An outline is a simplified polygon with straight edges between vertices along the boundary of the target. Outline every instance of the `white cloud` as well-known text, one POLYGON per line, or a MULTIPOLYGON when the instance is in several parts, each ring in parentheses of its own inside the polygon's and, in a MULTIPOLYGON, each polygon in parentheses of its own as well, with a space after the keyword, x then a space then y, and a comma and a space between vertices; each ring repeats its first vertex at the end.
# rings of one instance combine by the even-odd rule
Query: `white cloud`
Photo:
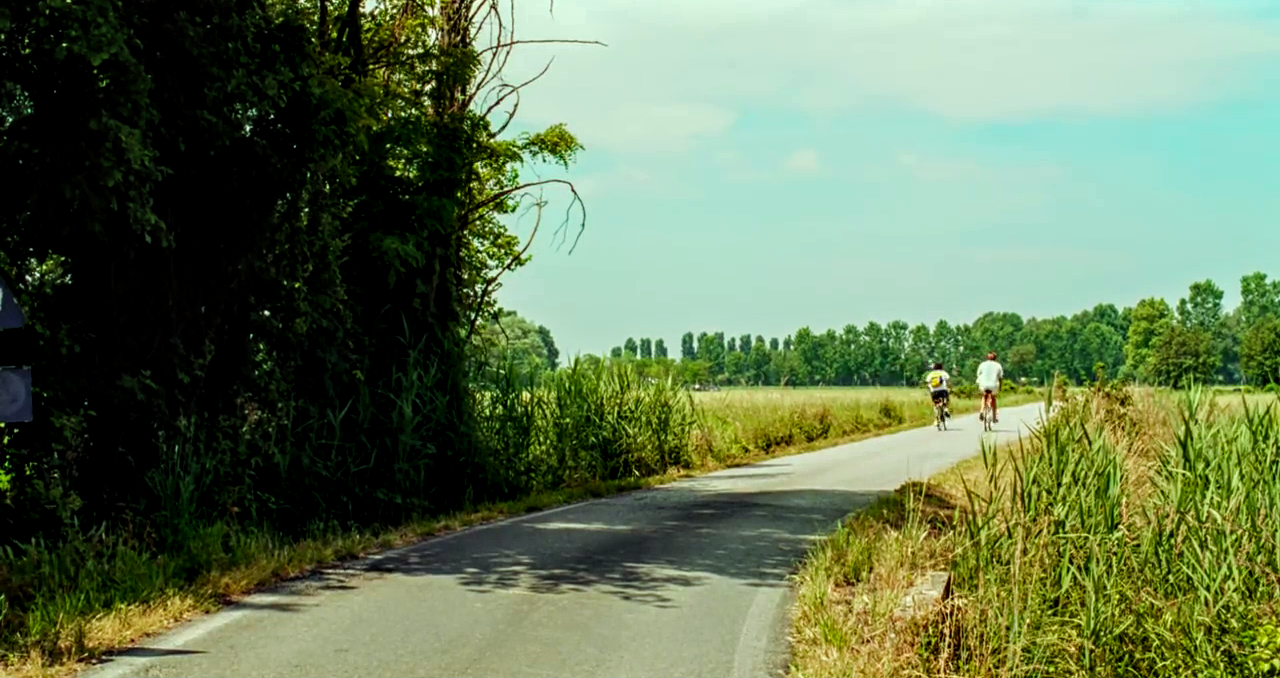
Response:
POLYGON ((808 173, 817 171, 821 166, 821 160, 818 154, 815 150, 809 148, 805 148, 794 151, 784 162, 784 169, 790 172, 799 173, 808 173))
POLYGON ((1280 32, 1275 24, 1244 16, 1248 2, 1097 3, 1080 0, 785 0, 771 3, 722 0, 557 0, 555 20, 549 18, 543 2, 521 4, 520 37, 600 39, 609 46, 528 46, 512 60, 512 79, 541 67, 552 53, 558 56, 549 75, 526 91, 520 118, 534 122, 567 121, 589 147, 609 150, 671 152, 690 148, 696 140, 725 132, 745 106, 779 108, 814 113, 841 113, 885 105, 903 106, 962 121, 1020 120, 1064 116, 1126 116, 1176 110, 1255 89, 1263 82, 1253 65, 1280 61, 1280 32))

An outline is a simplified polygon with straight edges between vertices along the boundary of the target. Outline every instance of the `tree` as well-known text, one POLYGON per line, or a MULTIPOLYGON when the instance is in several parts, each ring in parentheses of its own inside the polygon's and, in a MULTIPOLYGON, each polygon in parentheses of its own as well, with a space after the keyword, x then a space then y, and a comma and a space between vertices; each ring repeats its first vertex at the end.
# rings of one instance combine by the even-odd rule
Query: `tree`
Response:
POLYGON ((771 352, 778 352, 780 349, 780 345, 778 337, 772 337, 769 342, 769 348, 771 352))
POLYGON ((648 360, 653 358, 653 349, 652 340, 649 338, 641 338, 639 341, 639 357, 642 359, 648 360))
POLYGON ((668 354, 664 339, 660 338, 655 340, 654 347, 654 354, 655 358, 666 359, 668 358, 668 354))
POLYGON ((711 372, 709 364, 705 360, 697 359, 684 361, 679 362, 678 373, 682 382, 686 384, 706 384, 711 382, 713 378, 711 372))
POLYGON ((1241 318, 1241 325, 1246 332, 1255 325, 1268 318, 1280 318, 1280 280, 1269 282, 1265 273, 1255 272, 1241 278, 1241 302, 1239 307, 1241 318))
POLYGON ((752 347, 749 359, 752 379, 758 384, 772 381, 769 377, 768 372, 771 360, 771 352, 763 337, 758 334, 752 347))
POLYGON ((936 359, 942 362, 947 370, 959 374, 961 351, 956 332, 948 321, 941 319, 935 325, 932 332, 932 339, 935 350, 936 359))
POLYGON ((888 349, 887 357, 889 372, 888 378, 882 383, 889 384, 906 385, 909 379, 914 382, 913 376, 908 376, 912 371, 908 366, 908 359, 909 325, 902 320, 895 320, 886 325, 885 333, 888 349))
POLYGON ((1179 321, 1187 328, 1200 330, 1210 334, 1216 333, 1219 329, 1223 314, 1222 302, 1224 293, 1210 280, 1191 283, 1188 297, 1179 300, 1177 314, 1179 321))
POLYGON ((548 351, 548 346, 555 350, 550 333, 544 326, 539 326, 509 310, 500 310, 496 317, 478 327, 471 337, 471 353, 480 370, 512 366, 526 374, 534 374, 550 369, 555 369, 553 360, 548 351))
POLYGON ((1124 339, 1113 325, 1095 320, 1085 327, 1079 338, 1079 354, 1084 357, 1078 362, 1077 373, 1084 379, 1093 377, 1099 364, 1103 365, 1107 374, 1116 375, 1124 362, 1124 339), (1083 374, 1085 365, 1089 366, 1087 376, 1083 374))
POLYGON ((1222 301, 1224 296, 1224 292, 1209 279, 1190 284, 1188 297, 1179 300, 1177 311, 1178 320, 1186 328, 1200 332, 1210 337, 1216 367, 1213 375, 1222 376, 1221 371, 1230 348, 1230 340, 1226 333, 1222 301))
POLYGON ((726 368, 725 375, 728 380, 742 384, 748 383, 747 375, 748 361, 748 357, 740 351, 733 350, 727 353, 726 360, 726 368))
POLYGON ((895 376, 892 361, 892 354, 886 331, 883 326, 874 321, 869 321, 862 331, 863 344, 862 349, 865 369, 869 383, 876 384, 884 384, 893 383, 895 376))
POLYGON ((929 370, 933 361, 937 360, 936 356, 937 352, 930 329, 927 325, 921 323, 911 328, 908 339, 908 376, 915 371, 925 372, 929 370))
POLYGON ((1221 356, 1221 364, 1217 378, 1224 383, 1244 383, 1240 357, 1241 346, 1245 332, 1241 309, 1238 307, 1223 315, 1221 338, 1219 345, 1221 356))
POLYGON ((798 386, 801 382, 801 376, 804 368, 796 352, 789 350, 783 350, 772 354, 773 359, 771 369, 777 376, 779 386, 798 386))
POLYGON ((790 380, 796 385, 805 385, 813 383, 820 378, 822 357, 820 348, 810 328, 805 326, 795 332, 792 344, 795 355, 797 359, 793 372, 789 373, 790 380))
POLYGON ((1008 371, 1012 379, 1020 379, 1032 376, 1037 357, 1035 344, 1024 344, 1016 344, 1009 350, 1005 363, 1008 367, 1008 371))
POLYGON ((752 338, 750 334, 742 334, 738 339, 738 347, 741 352, 748 355, 752 349, 752 338))
POLYGON ((629 338, 624 342, 623 349, 623 353, 625 357, 633 359, 637 357, 638 349, 638 344, 634 338, 629 338))
MULTIPOLYGON (((15 470, 10 491, 25 511, 0 511, 0 533, 18 541, 39 532, 63 537, 69 524, 127 524, 157 543, 177 540, 171 515, 221 517, 233 505, 264 526, 296 533, 315 523, 384 524, 509 493, 509 474, 479 446, 469 371, 492 323, 514 340, 492 298, 503 274, 528 262, 528 247, 501 225, 522 204, 540 204, 521 177, 531 163, 569 164, 580 146, 563 126, 509 136, 504 120, 521 88, 500 81, 514 38, 489 6, 470 1, 358 3, 225 2, 137 3, 105 1, 8 3, 0 13, 0 167, 8 199, 0 209, 0 260, 31 312, 45 417, 14 432, 0 451, 0 466, 15 470), (174 459, 173 439, 201 439, 202 493, 179 508, 150 481, 174 459), (38 495, 52 487, 79 507, 60 514, 69 504, 38 495), (306 424, 343 418, 361 424, 324 429, 306 424), (320 461, 322 446, 335 454, 344 470, 320 461)), ((542 332, 520 325, 519 348, 554 362, 542 332)))
POLYGON ((699 359, 704 361, 708 364, 712 377, 717 377, 725 373, 725 353, 724 332, 711 333, 707 332, 701 332, 698 337, 697 354, 699 359))
POLYGON ((1157 383, 1179 389, 1192 381, 1203 383, 1210 380, 1219 366, 1212 335, 1207 330, 1197 327, 1190 327, 1183 323, 1172 320, 1162 320, 1157 327, 1154 340, 1151 345, 1147 369, 1150 376, 1157 383))
POLYGON ((1280 318, 1264 316, 1245 332, 1240 349, 1240 366, 1249 384, 1263 386, 1280 382, 1280 318))
POLYGON ((548 369, 553 371, 559 368, 559 351, 555 344, 549 329, 542 325, 538 325, 537 330, 538 334, 542 341, 546 356, 548 369))
POLYGON ((614 359, 622 359, 624 355, 624 348, 620 346, 616 346, 610 349, 610 357, 614 359))
POLYGON ((1141 300, 1134 308, 1128 336, 1124 349, 1125 357, 1124 374, 1133 379, 1146 381, 1154 378, 1149 369, 1152 351, 1156 340, 1166 323, 1172 322, 1173 314, 1168 304, 1162 299, 1153 297, 1141 300))
POLYGON ((725 374, 726 370, 726 366, 725 361, 727 353, 726 349, 725 334, 723 331, 718 331, 712 334, 711 341, 711 345, 713 352, 709 359, 713 375, 719 376, 725 374))
POLYGON ((988 352, 994 351, 1001 356, 1007 356, 1012 347, 1017 344, 1024 325, 1023 319, 1018 314, 1009 312, 989 312, 982 315, 971 324, 968 338, 971 348, 966 349, 965 373, 976 372, 977 366, 985 357, 988 352))
POLYGON ((692 332, 686 332, 681 339, 681 356, 682 360, 693 360, 697 359, 697 351, 696 351, 694 335, 692 332))
POLYGON ((737 341, 737 337, 729 337, 727 343, 727 351, 731 353, 738 352, 737 341))
POLYGON ((861 341, 861 331, 855 324, 846 324, 838 338, 838 353, 836 359, 837 384, 852 385, 858 383, 863 379, 861 341))

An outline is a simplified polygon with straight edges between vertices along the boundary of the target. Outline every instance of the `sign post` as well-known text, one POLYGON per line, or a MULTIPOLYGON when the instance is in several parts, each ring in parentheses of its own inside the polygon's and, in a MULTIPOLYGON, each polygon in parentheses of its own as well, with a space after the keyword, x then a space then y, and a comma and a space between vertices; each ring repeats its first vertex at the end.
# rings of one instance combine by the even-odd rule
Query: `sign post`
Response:
MULTIPOLYGON (((25 364, 26 357, 8 349, 13 342, 0 342, 0 423, 15 423, 32 421, 33 415, 31 368, 25 364)), ((0 275, 0 332, 9 331, 19 331, 25 326, 25 314, 3 277, 0 275)))

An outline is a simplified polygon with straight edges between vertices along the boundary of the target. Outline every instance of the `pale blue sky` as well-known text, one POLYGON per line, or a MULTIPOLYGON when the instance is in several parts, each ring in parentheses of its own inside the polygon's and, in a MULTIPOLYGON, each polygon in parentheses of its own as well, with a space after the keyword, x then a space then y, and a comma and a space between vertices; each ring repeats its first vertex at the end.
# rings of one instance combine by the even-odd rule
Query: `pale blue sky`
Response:
MULTIPOLYGON (((517 26, 523 38, 600 39, 609 46, 530 46, 513 58, 513 80, 555 56, 551 73, 524 93, 519 118, 529 128, 565 121, 587 147, 570 173, 587 203, 587 228, 572 256, 541 235, 531 263, 508 278, 499 302, 550 328, 564 353, 603 352, 630 336, 662 337, 675 352, 684 330, 785 336, 804 324, 818 330, 874 320, 969 322, 986 310, 1011 310, 1026 316, 1069 314, 1102 301, 1128 306, 1144 295, 1177 299, 1193 279, 1214 278, 1236 304, 1240 276, 1255 269, 1280 274, 1280 2, 1215 1, 907 0, 556 0, 553 18, 544 0, 522 0, 517 26)), ((553 211, 567 204, 552 190, 553 211)), ((531 218, 514 225, 527 236, 531 218)))

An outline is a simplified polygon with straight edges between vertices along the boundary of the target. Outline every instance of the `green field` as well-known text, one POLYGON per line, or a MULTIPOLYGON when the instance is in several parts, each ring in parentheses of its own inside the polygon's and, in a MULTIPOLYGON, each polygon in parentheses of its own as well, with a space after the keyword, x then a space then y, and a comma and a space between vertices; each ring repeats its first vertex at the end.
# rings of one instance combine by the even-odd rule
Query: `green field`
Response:
MULTIPOLYGON (((711 463, 732 463, 738 455, 748 457, 777 448, 823 441, 847 439, 905 425, 923 425, 933 421, 933 409, 926 390, 901 387, 855 387, 799 388, 763 387, 694 393, 694 399, 699 408, 700 434, 707 437, 695 441, 695 448, 705 449, 711 463)), ((952 408, 955 414, 977 411, 978 400, 953 397, 952 408)), ((1006 394, 1006 402, 1026 402, 1028 394, 1006 394)))

